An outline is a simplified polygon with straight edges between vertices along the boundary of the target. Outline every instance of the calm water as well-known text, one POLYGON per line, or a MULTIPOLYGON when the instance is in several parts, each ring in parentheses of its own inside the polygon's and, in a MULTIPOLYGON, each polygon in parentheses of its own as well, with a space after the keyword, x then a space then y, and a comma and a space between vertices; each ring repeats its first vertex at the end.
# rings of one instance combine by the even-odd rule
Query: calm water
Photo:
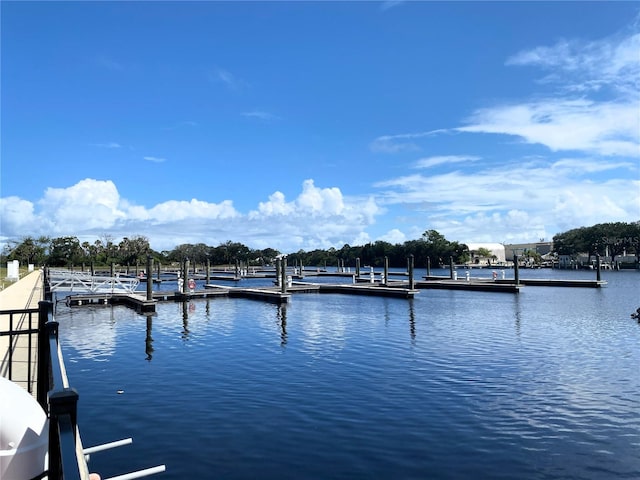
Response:
MULTIPOLYGON (((640 479, 640 325, 628 316, 640 306, 640 272, 602 272, 609 285, 601 289, 524 287, 520 294, 423 290, 412 300, 320 294, 296 294, 285 308, 250 300, 220 298, 159 305, 157 315, 148 318, 123 307, 56 307, 70 382, 80 391, 79 416, 85 446, 133 436, 133 445, 92 455, 90 466, 104 478, 164 463, 168 472, 150 478, 178 479, 209 478, 240 479, 256 478, 337 479, 343 478, 422 479, 490 478, 521 479, 640 479)), ((527 270, 520 277, 594 278, 594 272, 527 270)), ((472 275, 490 275, 491 271, 473 271, 472 275)))

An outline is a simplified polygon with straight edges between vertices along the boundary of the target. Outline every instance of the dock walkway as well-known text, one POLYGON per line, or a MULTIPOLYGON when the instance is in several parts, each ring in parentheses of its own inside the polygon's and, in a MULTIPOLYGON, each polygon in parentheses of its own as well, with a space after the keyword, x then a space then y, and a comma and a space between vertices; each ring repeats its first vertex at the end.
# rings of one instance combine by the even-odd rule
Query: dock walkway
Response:
MULTIPOLYGON (((29 330, 38 328, 38 312, 12 315, 3 312, 14 310, 38 309, 38 302, 44 299, 42 272, 38 270, 30 273, 13 284, 0 291, 0 332, 7 332, 11 330, 29 330)), ((37 365, 37 333, 30 334, 6 335, 0 336, 0 375, 10 379, 35 395, 36 389, 37 369, 32 368, 29 376, 29 352, 31 351, 31 365, 37 365), (30 343, 33 348, 29 349, 30 343)))

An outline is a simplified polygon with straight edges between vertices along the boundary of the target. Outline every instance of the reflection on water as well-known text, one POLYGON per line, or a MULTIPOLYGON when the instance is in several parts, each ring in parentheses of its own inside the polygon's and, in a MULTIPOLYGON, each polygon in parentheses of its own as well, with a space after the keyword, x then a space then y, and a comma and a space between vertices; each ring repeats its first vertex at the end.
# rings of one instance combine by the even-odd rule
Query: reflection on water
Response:
POLYGON ((409 321, 410 335, 413 343, 414 340, 415 342, 416 337, 416 333, 414 305, 414 301, 415 300, 411 299, 408 301, 409 307, 409 321))
POLYGON ((281 331, 281 340, 280 345, 283 347, 287 344, 287 333, 286 329, 287 323, 287 307, 283 304, 279 304, 277 307, 277 316, 279 323, 281 331))
POLYGON ((152 356, 154 350, 153 347, 153 339, 151 335, 152 333, 152 326, 153 318, 154 314, 145 314, 146 318, 146 327, 145 348, 145 352, 147 356, 146 358, 148 361, 152 360, 152 356))
POLYGON ((190 333, 189 328, 189 313, 188 313, 191 302, 187 301, 182 301, 182 316, 183 320, 182 339, 187 341, 190 333))
POLYGON ((104 361, 115 352, 119 327, 113 306, 88 306, 81 309, 66 309, 64 316, 65 344, 73 347, 81 357, 104 361))

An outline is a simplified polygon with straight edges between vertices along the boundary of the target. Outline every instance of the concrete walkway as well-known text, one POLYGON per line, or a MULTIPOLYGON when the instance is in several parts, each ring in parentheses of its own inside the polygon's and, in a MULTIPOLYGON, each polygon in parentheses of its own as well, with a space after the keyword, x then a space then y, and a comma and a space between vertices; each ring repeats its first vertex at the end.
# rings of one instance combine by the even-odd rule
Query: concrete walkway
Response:
MULTIPOLYGON (((0 336, 0 375, 4 377, 9 378, 29 391, 35 396, 36 392, 37 366, 37 334, 21 334, 12 336, 0 336), (31 371, 29 376, 28 365, 29 360, 31 360, 31 371), (31 341, 31 351, 28 350, 31 341)), ((39 301, 43 300, 42 272, 38 270, 28 274, 20 280, 0 291, 0 311, 27 309, 37 309, 39 301)), ((0 313, 0 332, 8 332, 11 327, 15 330, 37 329, 38 323, 38 314, 17 314, 12 316, 0 313)))

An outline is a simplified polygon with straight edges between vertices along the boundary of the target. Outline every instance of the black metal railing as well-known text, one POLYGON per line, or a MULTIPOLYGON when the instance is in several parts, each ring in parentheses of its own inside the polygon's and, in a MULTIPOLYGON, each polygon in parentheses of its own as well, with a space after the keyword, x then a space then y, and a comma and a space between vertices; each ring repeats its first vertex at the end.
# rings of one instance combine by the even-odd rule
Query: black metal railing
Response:
MULTIPOLYGON (((5 331, 0 331, 0 336, 7 336, 9 339, 9 345, 2 363, 2 376, 18 383, 26 383, 26 388, 29 393, 33 394, 34 377, 33 376, 35 366, 33 360, 35 346, 34 337, 38 332, 38 325, 34 323, 34 319, 39 312, 39 309, 14 309, 8 310, 0 311, 0 315, 9 317, 9 330, 5 331), (17 348, 26 348, 27 352, 26 370, 27 370, 26 376, 15 377, 14 366, 18 361, 13 358, 17 348), (27 347, 18 347, 18 341, 23 335, 27 337, 27 347)), ((19 361, 23 363, 24 355, 19 361)))
POLYGON ((78 439, 77 428, 77 410, 78 394, 76 390, 68 385, 64 376, 64 369, 58 342, 58 325, 53 316, 53 303, 49 301, 40 301, 39 306, 39 331, 37 399, 49 417, 49 468, 47 473, 48 479, 63 479, 67 480, 83 478, 81 472, 86 471, 86 466, 78 463, 85 460, 83 456, 78 454, 77 443, 78 439))

